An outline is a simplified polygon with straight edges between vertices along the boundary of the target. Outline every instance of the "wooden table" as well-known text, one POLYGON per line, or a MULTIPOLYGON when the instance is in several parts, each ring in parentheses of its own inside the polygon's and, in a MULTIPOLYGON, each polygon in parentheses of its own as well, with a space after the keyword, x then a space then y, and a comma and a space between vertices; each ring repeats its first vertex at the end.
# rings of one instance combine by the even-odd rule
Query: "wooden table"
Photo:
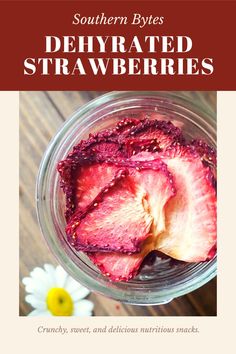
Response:
MULTIPOLYGON (((41 236, 36 216, 34 195, 35 193, 35 181, 40 161, 49 141, 64 121, 79 107, 88 101, 102 94, 102 92, 50 91, 46 92, 21 92, 20 95, 20 316, 26 316, 32 309, 24 300, 25 294, 24 287, 21 280, 24 276, 28 276, 30 271, 36 266, 42 266, 45 262, 55 264, 57 264, 54 257, 47 247, 43 237, 41 236)), ((213 280, 199 289, 189 294, 176 299, 169 304, 158 306, 150 306, 146 307, 125 305, 96 294, 91 294, 90 297, 95 304, 94 315, 99 316, 206 316, 212 316, 216 315, 216 279, 213 280)), ((195 100, 199 100, 207 104, 214 110, 215 108, 216 96, 215 92, 189 92, 185 94, 190 96, 195 100)))

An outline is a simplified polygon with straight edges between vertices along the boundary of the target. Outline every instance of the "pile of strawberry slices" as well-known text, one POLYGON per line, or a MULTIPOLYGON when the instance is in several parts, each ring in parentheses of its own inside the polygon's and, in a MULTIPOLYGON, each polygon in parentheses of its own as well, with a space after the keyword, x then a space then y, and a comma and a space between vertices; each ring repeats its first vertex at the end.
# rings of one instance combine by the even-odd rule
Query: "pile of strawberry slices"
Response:
POLYGON ((65 159, 58 164, 61 185, 66 197, 66 234, 69 242, 74 249, 85 252, 102 273, 114 281, 128 281, 137 274, 144 259, 150 252, 156 250, 175 259, 187 262, 199 262, 208 260, 214 257, 216 252, 216 151, 202 140, 186 141, 181 130, 169 121, 144 119, 140 120, 127 118, 117 123, 115 127, 90 135, 87 140, 82 140, 65 159))

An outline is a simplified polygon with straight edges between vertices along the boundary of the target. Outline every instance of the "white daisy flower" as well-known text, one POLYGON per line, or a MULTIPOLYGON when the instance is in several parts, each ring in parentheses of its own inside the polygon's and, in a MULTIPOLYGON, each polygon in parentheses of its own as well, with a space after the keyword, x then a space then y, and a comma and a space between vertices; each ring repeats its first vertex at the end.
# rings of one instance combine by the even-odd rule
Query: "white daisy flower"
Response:
POLYGON ((89 290, 81 285, 65 272, 65 270, 60 266, 55 267, 50 264, 45 264, 44 269, 39 267, 34 268, 29 277, 22 278, 22 281, 25 286, 25 290, 29 294, 25 296, 25 301, 29 303, 34 309, 28 316, 91 316, 93 311, 94 305, 90 300, 84 299, 90 292, 89 290))

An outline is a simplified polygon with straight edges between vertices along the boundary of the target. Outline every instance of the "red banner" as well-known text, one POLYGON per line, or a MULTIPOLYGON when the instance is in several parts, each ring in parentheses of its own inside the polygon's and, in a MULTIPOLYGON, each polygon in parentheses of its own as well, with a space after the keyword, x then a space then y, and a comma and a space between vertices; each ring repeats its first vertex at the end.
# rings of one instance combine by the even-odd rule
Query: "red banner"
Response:
POLYGON ((1 79, 0 89, 9 90, 121 90, 230 90, 236 89, 235 70, 234 65, 235 59, 233 55, 235 41, 233 27, 235 21, 236 3, 224 1, 164 1, 119 2, 95 1, 50 1, 46 2, 10 1, 0 3, 1 29, 1 60, 0 71, 1 79))

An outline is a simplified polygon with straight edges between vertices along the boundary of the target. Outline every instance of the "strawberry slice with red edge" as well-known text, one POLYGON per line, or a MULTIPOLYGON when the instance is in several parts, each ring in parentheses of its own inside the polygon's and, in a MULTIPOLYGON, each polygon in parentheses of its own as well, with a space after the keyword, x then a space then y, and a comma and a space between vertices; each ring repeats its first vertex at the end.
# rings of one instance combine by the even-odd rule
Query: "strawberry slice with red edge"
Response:
POLYGON ((96 197, 101 191, 103 187, 107 185, 112 179, 115 175, 119 167, 113 164, 101 163, 97 163, 90 164, 88 165, 80 166, 77 170, 75 174, 75 201, 76 209, 85 209, 96 197))
POLYGON ((95 251, 114 251, 132 253, 140 251, 140 245, 150 234, 150 229, 152 222, 152 218, 149 213, 145 210, 145 193, 138 189, 133 179, 129 177, 129 171, 121 169, 117 171, 116 175, 112 181, 102 189, 98 195, 88 207, 85 212, 77 212, 66 228, 68 239, 73 246, 78 250, 94 252, 95 251))
POLYGON ((202 162, 204 166, 209 167, 212 173, 212 177, 211 182, 214 188, 216 189, 216 183, 217 175, 216 177, 217 172, 216 168, 217 164, 217 156, 216 149, 215 149, 207 144, 204 140, 198 139, 196 139, 191 142, 190 146, 196 151, 201 158, 202 162))
POLYGON ((105 253, 101 252, 91 253, 86 253, 92 261, 100 270, 104 275, 108 277, 113 281, 128 281, 132 279, 132 278, 136 276, 143 262, 145 257, 153 250, 154 244, 154 239, 151 235, 145 242, 140 253, 136 253, 131 255, 127 255, 118 253, 105 253))
MULTIPOLYGON (((115 187, 109 192, 109 186, 114 184, 114 181, 106 186, 106 194, 104 195, 103 189, 100 193, 103 197, 103 201, 97 207, 95 211, 91 210, 92 205, 97 204, 96 197, 91 205, 86 208, 86 216, 76 220, 72 220, 67 231, 68 236, 74 234, 77 249, 87 251, 98 251, 113 250, 132 253, 140 250, 139 245, 147 236, 145 229, 140 227, 138 220, 139 213, 135 209, 137 200, 141 203, 143 208, 153 220, 152 225, 152 232, 154 236, 165 229, 164 210, 165 205, 169 199, 175 194, 175 189, 173 183, 173 179, 166 166, 161 160, 156 158, 154 161, 132 161, 128 159, 123 159, 118 158, 111 159, 100 165, 90 166, 92 173, 94 172, 96 167, 99 171, 104 171, 104 175, 108 178, 107 170, 111 171, 112 175, 116 169, 125 168, 129 175, 123 182, 122 186, 120 184, 115 187), (130 186, 132 186, 136 199, 132 202, 128 199, 130 186), (129 228, 121 228, 125 219, 124 212, 129 218, 129 228), (118 243, 114 237, 114 229, 120 239, 118 243), (79 221, 79 226, 72 232, 71 224, 76 226, 79 221), (103 224, 110 225, 111 222, 111 227, 108 231, 103 224), (128 209, 133 202, 133 211, 128 209), (86 225, 89 225, 89 230, 84 230, 86 225), (116 230, 120 228, 120 233, 116 230), (125 190, 122 188, 125 184, 125 190), (103 236, 104 229, 106 231, 103 236), (132 216, 129 216, 130 212, 132 216)), ((91 198, 91 191, 97 192, 101 190, 101 178, 95 179, 87 172, 86 166, 86 173, 87 183, 84 183, 84 179, 80 179, 84 188, 82 194, 80 194, 80 200, 86 205, 91 198), (89 188, 89 183, 92 183, 91 188, 89 188)), ((118 178, 114 178, 115 184, 118 178)))
POLYGON ((165 220, 166 230, 157 237, 157 242, 156 249, 176 259, 188 262, 200 262, 214 257, 216 244, 216 215, 217 213, 216 192, 210 181, 211 172, 209 168, 204 166, 199 155, 193 152, 192 148, 179 146, 166 151, 162 156, 163 160, 167 163, 169 171, 173 174, 177 192, 175 196, 167 202, 165 210, 165 220))
POLYGON ((124 141, 124 145, 123 149, 124 149, 128 157, 132 157, 132 156, 144 151, 149 152, 157 152, 162 150, 159 145, 158 139, 141 139, 141 140, 138 138, 126 138, 124 141))
POLYGON ((176 191, 172 174, 168 170, 167 165, 159 158, 158 154, 154 154, 143 152, 136 155, 129 159, 125 159, 117 158, 108 160, 121 167, 125 167, 129 169, 130 176, 134 181, 142 193, 145 193, 148 210, 153 217, 152 232, 154 236, 165 230, 165 217, 164 208, 169 199, 175 195, 176 191), (146 160, 147 156, 152 158, 152 160, 146 160))
MULTIPOLYGON (((60 185, 66 196, 66 205, 65 216, 67 221, 69 220, 77 208, 78 196, 78 191, 77 180, 78 182, 81 167, 87 168, 88 174, 91 172, 90 166, 98 161, 101 162, 110 157, 119 156, 126 156, 126 152, 124 151, 122 143, 119 140, 123 134, 127 133, 131 129, 141 121, 135 119, 127 118, 117 123, 116 127, 104 130, 94 134, 90 134, 88 140, 81 140, 80 143, 73 147, 73 150, 68 155, 66 159, 59 162, 57 168, 61 178, 60 181, 60 185)), ((94 173, 98 172, 99 168, 95 168, 94 173)), ((92 193, 91 193, 91 198, 96 196, 92 193)), ((86 175, 84 170, 82 178, 86 175)), ((105 179, 107 183, 110 179, 105 179)), ((86 182, 89 181, 87 177, 86 182)), ((97 177, 100 178, 101 174, 97 177)), ((102 180, 100 185, 102 185, 102 180)))
POLYGON ((204 140, 200 139, 194 139, 196 140, 192 140, 191 145, 197 152, 201 158, 203 162, 206 166, 213 166, 215 167, 217 163, 217 158, 216 149, 215 149, 207 144, 204 140))
POLYGON ((120 121, 116 124, 116 129, 115 127, 116 133, 120 136, 126 134, 132 129, 140 123, 140 121, 139 119, 131 118, 126 118, 120 121))
POLYGON ((139 140, 141 144, 141 141, 144 140, 146 144, 149 139, 151 145, 155 141, 157 146, 161 149, 166 149, 171 146, 178 143, 180 144, 184 144, 185 140, 180 129, 173 125, 170 121, 158 120, 153 120, 145 119, 131 129, 125 136, 125 138, 128 138, 130 143, 130 139, 134 137, 135 141, 139 140))

